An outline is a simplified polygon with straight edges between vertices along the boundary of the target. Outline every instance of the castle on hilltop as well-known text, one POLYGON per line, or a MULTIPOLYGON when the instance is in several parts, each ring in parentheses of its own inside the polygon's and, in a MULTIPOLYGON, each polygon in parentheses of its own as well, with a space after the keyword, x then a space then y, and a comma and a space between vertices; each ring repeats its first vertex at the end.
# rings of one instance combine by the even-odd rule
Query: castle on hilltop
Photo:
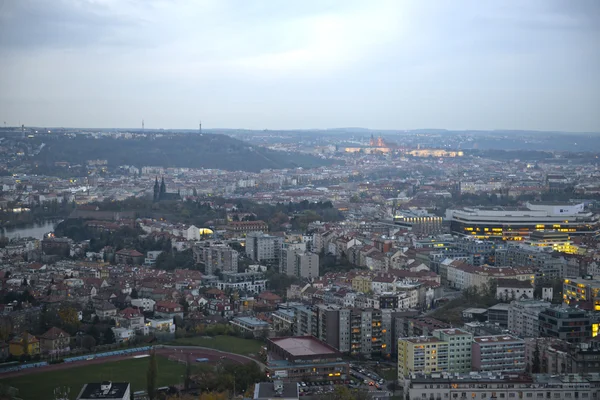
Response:
POLYGON ((169 201, 176 201, 181 200, 181 197, 179 191, 176 193, 170 193, 166 191, 166 185, 163 177, 161 178, 161 182, 159 186, 158 178, 156 176, 154 187, 154 195, 153 200, 154 202, 169 201))

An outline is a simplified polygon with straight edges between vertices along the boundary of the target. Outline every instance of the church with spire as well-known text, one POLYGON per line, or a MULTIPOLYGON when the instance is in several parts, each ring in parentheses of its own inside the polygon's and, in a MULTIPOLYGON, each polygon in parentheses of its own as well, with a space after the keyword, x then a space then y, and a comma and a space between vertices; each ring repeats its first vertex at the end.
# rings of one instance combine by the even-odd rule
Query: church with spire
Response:
POLYGON ((153 200, 154 202, 171 201, 177 201, 181 200, 181 197, 179 191, 176 193, 170 193, 166 191, 166 185, 163 177, 161 178, 161 182, 159 186, 158 178, 156 176, 154 187, 154 195, 153 200))

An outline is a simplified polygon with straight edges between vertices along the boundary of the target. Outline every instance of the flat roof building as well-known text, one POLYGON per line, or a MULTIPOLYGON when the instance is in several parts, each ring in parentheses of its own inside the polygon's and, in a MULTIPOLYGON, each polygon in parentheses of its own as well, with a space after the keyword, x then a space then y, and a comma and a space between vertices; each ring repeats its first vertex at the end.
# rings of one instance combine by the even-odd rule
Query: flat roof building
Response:
POLYGON ((345 380, 349 378, 349 364, 342 359, 342 354, 334 348, 312 336, 298 336, 296 337, 283 337, 268 339, 267 344, 268 355, 267 366, 267 373, 269 377, 288 381, 320 381, 345 380))
POLYGON ((584 235, 597 236, 600 228, 599 216, 590 212, 585 212, 583 203, 575 204, 565 203, 567 204, 536 202, 538 203, 527 203, 525 207, 467 207, 459 209, 451 209, 446 211, 446 218, 450 221, 451 231, 456 234, 474 237, 478 239, 507 240, 523 240, 536 230, 552 230, 572 235, 584 235))

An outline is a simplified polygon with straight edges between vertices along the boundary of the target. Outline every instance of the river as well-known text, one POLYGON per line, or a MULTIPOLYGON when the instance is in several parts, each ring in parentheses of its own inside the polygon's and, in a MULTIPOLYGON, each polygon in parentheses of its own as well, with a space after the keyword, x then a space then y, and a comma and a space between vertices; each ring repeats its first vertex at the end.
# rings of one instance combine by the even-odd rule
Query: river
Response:
POLYGON ((18 227, 0 228, 0 237, 6 237, 10 239, 22 237, 32 237, 38 239, 42 239, 45 233, 53 232, 55 228, 62 220, 47 220, 40 223, 29 224, 18 227))

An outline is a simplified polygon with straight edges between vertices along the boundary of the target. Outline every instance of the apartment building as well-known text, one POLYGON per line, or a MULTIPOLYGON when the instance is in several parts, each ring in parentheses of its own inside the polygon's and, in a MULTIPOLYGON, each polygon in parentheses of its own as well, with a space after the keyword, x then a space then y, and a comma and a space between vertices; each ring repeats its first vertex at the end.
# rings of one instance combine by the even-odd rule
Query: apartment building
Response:
POLYGON ((319 275, 319 255, 314 253, 304 251, 294 248, 288 248, 284 247, 281 252, 280 263, 280 272, 291 276, 295 276, 303 278, 317 278, 319 275))
POLYGON ((238 272, 238 265, 239 253, 224 243, 218 242, 201 242, 193 247, 193 252, 196 263, 203 263, 205 266, 205 271, 206 275, 213 275, 218 270, 222 272, 238 272))
POLYGON ((267 263, 278 264, 279 262, 283 241, 282 237, 270 235, 260 232, 249 232, 246 237, 246 244, 245 248, 247 256, 253 260, 267 263))
POLYGON ((493 335, 487 336, 474 337, 472 345, 472 370, 482 372, 523 372, 525 369, 525 341, 510 335, 493 335))
POLYGON ((313 310, 316 315, 317 324, 317 331, 315 336, 320 340, 335 348, 339 351, 345 353, 350 352, 350 309, 344 308, 339 306, 319 304, 315 306, 313 310))
POLYGON ((357 355, 361 354, 368 357, 374 354, 379 354, 383 345, 382 340, 382 317, 381 310, 371 309, 362 309, 354 308, 350 310, 350 355, 357 355))
POLYGON ((398 338, 398 380, 402 381, 408 377, 413 373, 417 372, 428 373, 439 372, 448 370, 448 342, 443 341, 436 337, 412 337, 408 338, 398 338))
POLYGON ((523 338, 539 336, 539 313, 551 305, 549 302, 537 300, 522 300, 520 301, 512 301, 508 308, 508 329, 513 333, 523 338))
POLYGON ((471 371, 472 348, 473 334, 464 330, 454 329, 439 329, 433 331, 433 336, 448 344, 448 366, 447 371, 452 372, 467 372, 471 371))
POLYGON ((448 264, 445 264, 446 270, 446 277, 448 285, 454 288, 461 290, 471 287, 481 287, 487 284, 492 280, 510 279, 514 279, 522 281, 530 281, 533 285, 535 278, 535 274, 534 270, 528 267, 494 267, 482 266, 478 267, 456 260, 448 264))
POLYGON ((413 374, 406 379, 404 387, 407 400, 447 400, 468 399, 515 400, 520 399, 543 400, 597 400, 600 386, 600 375, 596 373, 581 375, 572 374, 568 375, 559 375, 537 374, 531 375, 494 373, 490 374, 459 374, 440 373, 431 375, 413 374))

